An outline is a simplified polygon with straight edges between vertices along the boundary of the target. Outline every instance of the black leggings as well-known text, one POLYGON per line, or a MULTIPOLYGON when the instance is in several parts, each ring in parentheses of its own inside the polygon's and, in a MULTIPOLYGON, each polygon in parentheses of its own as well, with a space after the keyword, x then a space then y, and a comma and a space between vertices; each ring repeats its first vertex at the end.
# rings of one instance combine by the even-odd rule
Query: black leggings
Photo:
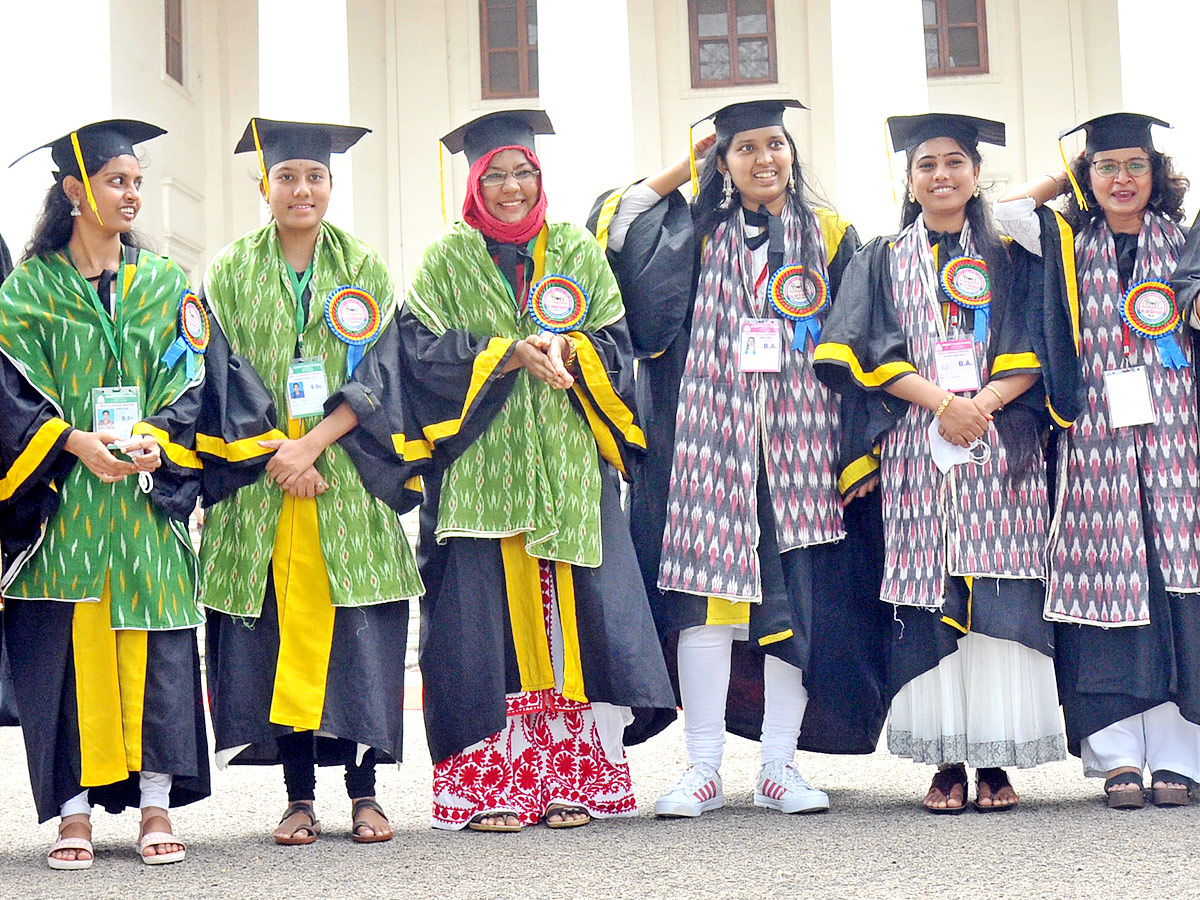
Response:
MULTIPOLYGON (((316 782, 315 771, 316 763, 313 731, 299 731, 276 737, 284 772, 284 778, 289 802, 314 799, 316 782)), ((333 757, 342 759, 345 766, 345 779, 347 794, 351 799, 375 796, 375 750, 371 747, 365 752, 361 764, 356 764, 357 744, 347 739, 336 738, 333 757)))

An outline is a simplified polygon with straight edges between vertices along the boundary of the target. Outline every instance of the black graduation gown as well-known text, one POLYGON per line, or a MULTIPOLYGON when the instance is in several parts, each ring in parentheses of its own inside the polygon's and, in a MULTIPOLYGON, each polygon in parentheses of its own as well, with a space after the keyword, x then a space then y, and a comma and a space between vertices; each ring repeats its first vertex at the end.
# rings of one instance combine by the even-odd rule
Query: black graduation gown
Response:
MULTIPOLYGON (((505 695, 522 690, 510 619, 500 540, 453 537, 440 545, 435 537, 442 473, 485 431, 506 400, 519 373, 501 374, 509 354, 496 360, 464 413, 476 362, 490 340, 456 329, 437 336, 407 310, 396 318, 355 371, 355 377, 330 402, 348 401, 359 417, 364 447, 346 446, 351 455, 375 448, 412 446, 425 425, 462 417, 457 429, 434 442, 424 480, 418 563, 426 591, 421 602, 421 663, 427 736, 432 759, 439 761, 505 728, 505 695)), ((581 666, 588 700, 644 710, 673 708, 673 698, 646 597, 636 576, 634 552, 620 511, 617 469, 601 458, 601 521, 604 563, 598 568, 572 567, 581 666)), ((587 336, 602 359, 615 395, 631 405, 632 361, 625 321, 621 320, 587 336)), ((629 472, 641 450, 609 423, 624 468, 629 472)), ((370 490, 396 509, 401 501, 392 485, 364 480, 370 490)), ((577 383, 591 395, 585 378, 577 383)), ((571 402, 583 414, 572 391, 571 402)))
MULTIPOLYGON (((62 803, 81 792, 80 711, 77 703, 72 626, 75 603, 9 600, 4 623, 8 660, 16 677, 14 694, 23 729, 35 802, 41 822, 57 816, 62 803)), ((170 516, 187 521, 199 496, 223 496, 260 474, 269 454, 236 463, 206 450, 197 452, 196 434, 220 439, 201 444, 209 448, 260 436, 270 430, 275 411, 267 390, 243 359, 231 356, 219 325, 213 319, 204 381, 146 420, 179 450, 196 453, 195 465, 179 465, 164 451, 150 500, 170 516)), ((148 632, 141 730, 142 770, 173 774, 170 804, 175 808, 203 798, 210 793, 209 760, 195 629, 148 632)), ((0 499, 4 553, 9 561, 36 546, 42 527, 58 506, 55 484, 67 476, 78 460, 64 450, 69 428, 44 448, 36 467, 14 470, 14 461, 36 441, 39 429, 56 416, 55 409, 0 355, 0 395, 6 414, 0 418, 0 466, 13 488, 0 499)), ((140 803, 137 773, 121 781, 88 789, 90 801, 115 813, 140 803)))
MULTIPOLYGON (((845 272, 838 304, 822 332, 822 344, 838 346, 837 358, 823 354, 816 366, 821 381, 840 391, 852 387, 873 391, 869 414, 851 425, 866 429, 844 438, 877 457, 877 448, 884 434, 903 416, 909 403, 887 394, 882 387, 914 369, 909 358, 908 340, 898 317, 893 298, 890 270, 891 249, 895 236, 875 238, 861 249, 845 272)), ((936 667, 941 660, 955 651, 958 641, 968 630, 1002 640, 1015 641, 1046 655, 1054 654, 1053 627, 1043 619, 1044 583, 1036 580, 1017 580, 976 577, 970 592, 963 577, 947 577, 944 605, 938 611, 904 606, 894 608, 888 689, 889 702, 910 680, 936 667)), ((988 366, 993 369, 997 355, 1028 347, 1023 311, 1029 300, 1041 302, 1044 272, 1040 259, 1014 244, 1009 251, 1011 265, 1006 303, 1000 293, 992 303, 988 366)), ((995 424, 1010 454, 1017 442, 1042 465, 1037 436, 1046 425, 1044 392, 1037 383, 1008 406, 995 424)), ((948 236, 944 244, 947 253, 959 254, 957 236, 948 236)), ((973 326, 973 311, 963 310, 966 328, 973 326)))
MULTIPOLYGON (((763 602, 751 608, 750 641, 735 641, 726 711, 726 730, 752 740, 760 739, 763 713, 763 661, 768 652, 802 669, 809 700, 798 744, 799 749, 835 753, 869 753, 875 749, 885 716, 887 618, 877 601, 882 567, 882 528, 879 498, 872 493, 845 509, 846 540, 780 554, 774 546, 775 526, 765 476, 759 475, 760 562, 764 589, 763 602), (791 629, 794 637, 761 647, 757 639, 791 629)), ((621 252, 607 254, 622 291, 635 354, 639 357, 636 404, 648 438, 647 457, 629 491, 628 515, 641 573, 677 689, 675 654, 680 629, 707 623, 707 600, 687 594, 661 591, 657 586, 673 457, 680 382, 688 352, 701 249, 687 202, 675 191, 633 221, 621 252)), ((852 226, 846 232, 828 268, 831 296, 837 295, 842 273, 860 242, 852 226)), ((841 408, 842 424, 867 415, 864 395, 847 394, 841 408)), ((613 197, 611 192, 597 199, 588 226, 597 232, 602 206, 613 197)), ((843 440, 842 455, 851 451, 843 440)))

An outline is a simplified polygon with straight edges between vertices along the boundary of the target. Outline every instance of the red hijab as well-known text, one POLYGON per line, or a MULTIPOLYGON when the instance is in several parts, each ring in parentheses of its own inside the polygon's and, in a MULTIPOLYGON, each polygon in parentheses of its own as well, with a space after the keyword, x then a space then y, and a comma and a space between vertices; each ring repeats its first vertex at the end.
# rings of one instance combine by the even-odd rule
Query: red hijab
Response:
POLYGON ((503 243, 526 243, 540 232, 545 222, 547 199, 544 187, 540 191, 537 203, 526 217, 515 223, 506 223, 494 217, 486 208, 482 195, 479 180, 488 167, 492 159, 500 152, 511 149, 520 150, 534 167, 541 170, 540 162, 533 150, 519 145, 498 147, 481 157, 471 166, 468 177, 468 191, 463 207, 463 220, 486 236, 503 243))

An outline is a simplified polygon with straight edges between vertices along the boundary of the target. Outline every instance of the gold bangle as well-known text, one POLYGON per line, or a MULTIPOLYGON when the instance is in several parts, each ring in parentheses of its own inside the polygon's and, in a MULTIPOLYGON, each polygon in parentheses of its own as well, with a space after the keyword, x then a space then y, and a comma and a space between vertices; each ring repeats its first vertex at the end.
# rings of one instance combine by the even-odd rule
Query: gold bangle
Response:
POLYGON ((1002 410, 1006 404, 1004 398, 1000 393, 991 383, 984 385, 984 389, 991 391, 998 400, 1000 405, 996 411, 1002 410))
POLYGON ((576 342, 566 334, 562 334, 567 344, 568 350, 567 356, 563 363, 565 369, 572 371, 575 365, 577 358, 576 342))
POLYGON ((953 394, 948 392, 935 411, 935 418, 940 419, 951 402, 954 398, 953 394))

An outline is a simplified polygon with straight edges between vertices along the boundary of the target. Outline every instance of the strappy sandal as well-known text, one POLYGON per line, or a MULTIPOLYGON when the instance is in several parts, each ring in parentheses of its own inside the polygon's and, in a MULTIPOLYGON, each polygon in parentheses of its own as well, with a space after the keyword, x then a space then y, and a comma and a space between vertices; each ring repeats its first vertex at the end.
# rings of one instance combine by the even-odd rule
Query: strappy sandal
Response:
POLYGON ((958 815, 964 813, 968 808, 966 803, 968 782, 964 764, 955 764, 936 772, 931 781, 930 790, 936 789, 946 798, 947 804, 951 799, 952 791, 955 786, 961 786, 963 803, 957 807, 934 807, 923 804, 928 812, 935 815, 958 815))
POLYGON ((273 835, 274 841, 280 845, 306 845, 314 843, 321 831, 320 821, 315 818, 314 808, 310 802, 292 802, 287 808, 280 821, 280 825, 293 815, 304 813, 309 819, 309 825, 302 824, 292 829, 291 835, 282 835, 277 832, 273 835))
MULTIPOLYGON (((137 844, 137 849, 143 863, 147 865, 164 865, 183 861, 186 856, 186 844, 171 831, 156 830, 144 832, 140 834, 137 844), (148 857, 145 852, 148 848, 168 844, 178 845, 181 849, 165 853, 158 853, 148 857)), ((155 819, 161 819, 167 823, 168 828, 172 827, 169 819, 166 815, 155 814, 148 817, 145 821, 149 822, 155 819)))
POLYGON ((47 853, 47 863, 50 868, 56 870, 79 870, 92 868, 95 856, 93 844, 90 838, 74 837, 62 838, 62 829, 69 825, 77 822, 59 824, 59 839, 50 847, 47 853), (63 850, 87 851, 90 856, 86 859, 65 859, 57 858, 53 854, 63 850))
POLYGON ((357 843, 369 843, 389 841, 393 839, 394 834, 383 808, 372 798, 365 798, 354 801, 352 808, 352 840, 357 843), (370 810, 376 812, 384 821, 387 829, 383 832, 379 832, 372 824, 361 818, 360 813, 364 810, 370 810), (371 829, 372 834, 360 834, 359 828, 371 829))
POLYGON ((514 833, 522 830, 517 811, 509 809, 498 809, 478 814, 466 824, 470 830, 485 832, 495 832, 514 833), (484 823, 483 819, 506 818, 510 816, 518 818, 518 823, 514 825, 504 824, 484 823))
POLYGON ((1164 807, 1187 806, 1190 800, 1190 792, 1196 783, 1187 777, 1170 770, 1157 770, 1151 773, 1151 801, 1155 806, 1164 807), (1162 788, 1154 787, 1154 783, 1169 783, 1178 784, 1184 786, 1162 788))
POLYGON ((1106 779, 1104 786, 1107 797, 1107 804, 1110 809, 1141 809, 1145 804, 1143 781, 1141 772, 1123 772, 1106 779), (1124 784, 1137 784, 1137 790, 1112 790, 1112 787, 1124 784))
POLYGON ((1006 787, 1011 789, 1012 785, 1004 769, 997 767, 983 767, 977 769, 976 798, 973 804, 977 811, 982 813, 1003 812, 1009 810, 1018 805, 1019 800, 1006 804, 997 804, 997 797, 1000 790, 1006 787), (981 784, 988 785, 992 800, 992 805, 988 806, 981 805, 979 801, 979 788, 981 784))
POLYGON ((588 811, 581 806, 565 804, 552 804, 546 809, 545 820, 547 827, 554 829, 562 829, 579 827, 589 824, 592 820, 588 811), (564 818, 557 823, 548 821, 551 815, 558 815, 564 818), (582 814, 582 818, 567 819, 566 816, 582 814))

